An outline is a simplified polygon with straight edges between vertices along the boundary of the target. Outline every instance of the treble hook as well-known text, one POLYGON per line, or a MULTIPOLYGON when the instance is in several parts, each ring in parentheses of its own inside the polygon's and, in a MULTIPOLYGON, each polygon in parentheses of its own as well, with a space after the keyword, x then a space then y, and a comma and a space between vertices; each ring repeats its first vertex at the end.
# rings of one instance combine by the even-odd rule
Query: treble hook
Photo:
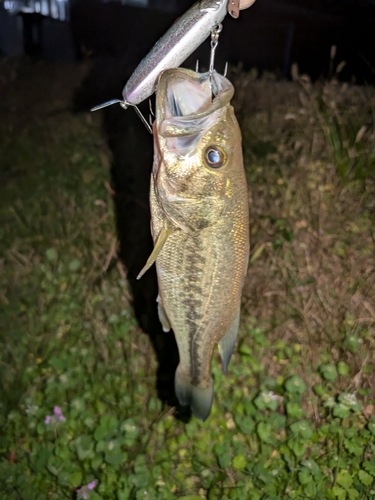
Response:
POLYGON ((137 106, 133 104, 128 103, 125 101, 117 99, 112 99, 114 100, 111 100, 96 106, 90 109, 91 113, 92 112, 99 110, 117 103, 125 110, 130 106, 134 108, 137 114, 146 128, 148 132, 152 135, 153 134, 151 126, 149 124, 137 106))
POLYGON ((215 54, 217 46, 218 46, 219 36, 223 28, 221 23, 218 24, 212 28, 211 33, 211 42, 210 63, 209 70, 210 80, 211 90, 213 95, 215 96, 216 94, 215 90, 213 88, 213 81, 214 83, 213 76, 214 71, 215 54))

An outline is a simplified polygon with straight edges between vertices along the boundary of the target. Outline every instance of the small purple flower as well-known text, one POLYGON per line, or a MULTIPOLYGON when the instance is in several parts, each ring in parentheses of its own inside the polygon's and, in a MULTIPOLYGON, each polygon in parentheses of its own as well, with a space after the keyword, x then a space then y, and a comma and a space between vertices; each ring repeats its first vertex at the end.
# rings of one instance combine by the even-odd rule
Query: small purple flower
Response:
POLYGON ((56 406, 55 406, 53 411, 55 416, 57 417, 61 415, 62 415, 62 411, 60 407, 56 406))
POLYGON ((97 480, 95 480, 87 484, 87 489, 89 490, 93 490, 96 486, 97 484, 97 480))
POLYGON ((64 422, 66 421, 66 419, 62 413, 62 411, 60 407, 56 406, 54 408, 54 415, 57 421, 64 422))
POLYGON ((79 498, 83 498, 85 500, 88 498, 88 494, 86 490, 85 490, 83 486, 82 488, 76 490, 78 497, 79 498))
POLYGON ((77 496, 77 498, 81 498, 85 500, 87 500, 89 497, 89 491, 93 490, 96 486, 97 484, 97 480, 93 480, 93 481, 87 484, 76 490, 77 496))
POLYGON ((51 423, 64 422, 66 421, 66 419, 63 414, 61 408, 57 406, 55 406, 53 410, 53 416, 49 415, 46 416, 45 419, 44 423, 47 425, 51 423))

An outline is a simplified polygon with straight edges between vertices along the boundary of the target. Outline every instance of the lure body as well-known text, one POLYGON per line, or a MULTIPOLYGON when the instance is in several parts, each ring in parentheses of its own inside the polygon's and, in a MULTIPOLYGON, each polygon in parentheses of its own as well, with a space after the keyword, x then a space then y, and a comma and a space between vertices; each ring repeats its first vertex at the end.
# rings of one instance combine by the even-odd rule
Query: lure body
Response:
POLYGON ((222 22, 227 12, 228 0, 199 0, 186 13, 179 18, 155 45, 138 66, 124 87, 122 95, 125 103, 131 105, 136 105, 148 98, 154 93, 158 79, 162 71, 172 68, 176 68, 192 54, 209 36, 215 26, 222 22))

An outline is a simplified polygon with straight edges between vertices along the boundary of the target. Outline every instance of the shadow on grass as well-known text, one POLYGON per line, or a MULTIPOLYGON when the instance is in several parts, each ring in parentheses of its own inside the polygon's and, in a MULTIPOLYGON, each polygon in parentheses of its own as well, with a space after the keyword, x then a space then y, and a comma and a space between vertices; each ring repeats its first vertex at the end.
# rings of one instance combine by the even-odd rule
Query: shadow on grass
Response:
MULTIPOLYGON (((141 329, 148 335, 155 351, 158 363, 157 380, 158 396, 162 402, 176 408, 175 417, 186 422, 190 419, 191 414, 190 410, 179 406, 174 390, 174 376, 179 360, 177 345, 172 331, 167 333, 163 332, 158 318, 156 301, 158 289, 155 267, 151 268, 140 280, 135 279, 151 253, 153 246, 150 230, 149 188, 153 157, 153 139, 132 109, 125 112, 120 106, 113 106, 103 110, 102 126, 113 157, 111 172, 114 204, 119 245, 119 256, 127 269, 127 278, 132 292, 134 313, 141 329)), ((93 106, 117 96, 123 79, 131 75, 132 62, 136 64, 137 58, 112 58, 108 57, 98 61, 75 95, 73 105, 75 112, 87 111, 93 106)), ((144 116, 149 116, 148 102, 142 103, 140 107, 144 116)))

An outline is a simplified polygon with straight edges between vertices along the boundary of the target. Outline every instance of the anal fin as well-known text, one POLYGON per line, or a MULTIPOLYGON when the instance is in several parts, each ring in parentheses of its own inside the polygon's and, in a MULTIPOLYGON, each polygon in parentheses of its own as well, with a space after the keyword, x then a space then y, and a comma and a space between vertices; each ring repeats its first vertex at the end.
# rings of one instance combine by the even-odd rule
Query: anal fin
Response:
POLYGON ((226 372, 234 349, 237 340, 240 318, 240 311, 239 309, 232 323, 227 331, 218 343, 219 351, 222 362, 222 368, 224 373, 226 372))
POLYGON ((166 241, 168 237, 171 234, 172 230, 163 228, 160 232, 159 234, 153 250, 147 261, 145 265, 140 272, 137 277, 138 281, 152 265, 156 260, 166 241))
POLYGON ((162 326, 163 331, 166 332, 170 331, 171 327, 170 323, 163 306, 162 301, 160 296, 159 295, 157 299, 158 305, 158 312, 159 320, 162 326))

